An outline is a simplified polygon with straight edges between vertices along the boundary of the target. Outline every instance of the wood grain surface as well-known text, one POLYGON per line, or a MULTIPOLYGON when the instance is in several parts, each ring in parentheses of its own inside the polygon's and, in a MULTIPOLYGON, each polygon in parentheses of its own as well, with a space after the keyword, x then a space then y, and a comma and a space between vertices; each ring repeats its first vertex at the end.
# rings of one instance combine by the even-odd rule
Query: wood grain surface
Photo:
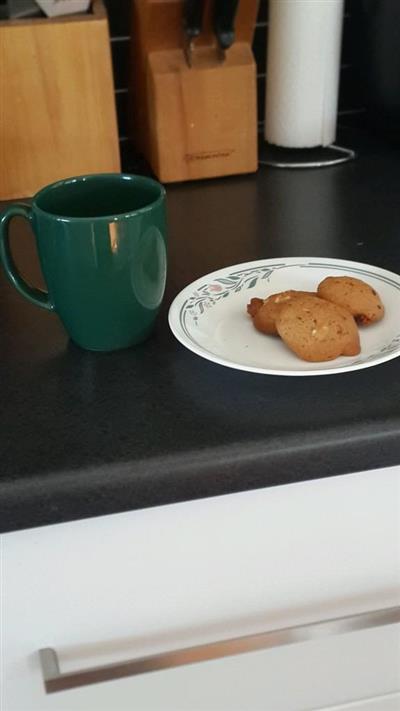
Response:
POLYGON ((107 17, 101 0, 94 0, 93 13, 52 19, 36 19, 0 22, 0 158, 0 198, 5 199, 32 195, 43 186, 53 181, 74 175, 96 172, 120 171, 119 151, 107 17))

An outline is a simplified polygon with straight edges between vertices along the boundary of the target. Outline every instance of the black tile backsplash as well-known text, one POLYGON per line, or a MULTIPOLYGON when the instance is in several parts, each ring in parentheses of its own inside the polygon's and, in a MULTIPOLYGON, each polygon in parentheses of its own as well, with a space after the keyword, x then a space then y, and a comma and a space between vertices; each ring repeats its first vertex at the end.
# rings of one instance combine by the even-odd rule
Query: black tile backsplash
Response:
POLYGON ((352 31, 353 29, 351 21, 351 16, 347 13, 344 18, 343 25, 342 43, 341 60, 342 64, 347 64, 352 62, 353 58, 353 42, 352 31))
MULTIPOLYGON (((129 132, 127 123, 128 107, 127 91, 129 79, 130 12, 132 0, 104 0, 109 18, 115 87, 117 91, 116 98, 119 132, 122 139, 121 143, 123 162, 129 164, 131 158, 124 159, 124 155, 128 153, 126 138, 129 132)), ((348 125, 362 125, 364 117, 362 93, 357 78, 357 73, 354 69, 354 8, 363 0, 346 0, 344 17, 339 100, 339 122, 348 125)), ((258 109, 258 118, 261 126, 264 118, 266 55, 268 15, 268 0, 260 0, 257 22, 254 35, 253 50, 257 65, 258 109)))
POLYGON ((263 123, 265 108, 265 77, 257 77, 257 109, 259 125, 262 125, 263 123))
POLYGON ((339 104, 338 109, 339 113, 343 111, 358 110, 364 107, 363 95, 357 80, 357 77, 354 66, 350 64, 344 64, 341 69, 339 93, 339 104))
POLYGON ((130 24, 131 0, 103 0, 105 7, 106 7, 109 19, 110 33, 112 37, 127 36, 130 34, 130 24))
POLYGON ((128 113, 129 109, 128 102, 128 94, 127 90, 116 91, 116 106, 118 123, 119 133, 120 138, 124 138, 128 137, 129 132, 128 123, 128 113))
POLYGON ((253 51, 257 66, 257 74, 265 74, 266 68, 266 58, 267 36, 267 25, 262 23, 257 25, 255 29, 253 41, 253 51))
POLYGON ((258 16, 258 23, 260 23, 267 22, 268 18, 268 0, 260 0, 258 16))
POLYGON ((124 89, 128 87, 129 79, 129 63, 130 39, 124 39, 112 38, 111 43, 112 60, 113 64, 114 80, 115 89, 124 89))

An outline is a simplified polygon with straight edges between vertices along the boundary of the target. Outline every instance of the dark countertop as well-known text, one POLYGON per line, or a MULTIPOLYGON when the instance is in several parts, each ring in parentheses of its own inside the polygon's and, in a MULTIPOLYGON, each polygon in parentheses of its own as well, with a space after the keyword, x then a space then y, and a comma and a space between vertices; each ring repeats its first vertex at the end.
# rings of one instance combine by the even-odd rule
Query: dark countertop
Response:
MULTIPOLYGON (((305 171, 260 168, 256 175, 168 186, 170 237, 169 281, 164 305, 154 337, 140 347, 110 354, 87 353, 70 343, 57 317, 28 304, 0 277, 1 464, 0 481, 1 531, 6 531, 53 523, 391 465, 400 464, 400 359, 358 372, 314 378, 285 378, 248 374, 215 365, 185 350, 169 332, 166 312, 173 296, 187 283, 217 268, 258 258, 295 256, 336 257, 366 262, 400 272, 400 158, 398 149, 370 140, 361 142, 358 160, 341 166, 305 171)), ((24 273, 38 281, 40 277, 32 241, 27 228, 16 219, 13 228, 15 256, 24 273)))

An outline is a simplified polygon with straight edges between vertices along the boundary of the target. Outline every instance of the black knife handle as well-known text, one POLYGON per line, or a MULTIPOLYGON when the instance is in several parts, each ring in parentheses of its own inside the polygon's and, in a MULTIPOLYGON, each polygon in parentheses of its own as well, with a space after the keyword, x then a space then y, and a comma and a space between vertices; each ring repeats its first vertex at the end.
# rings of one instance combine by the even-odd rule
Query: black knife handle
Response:
POLYGON ((214 29, 220 48, 224 50, 228 49, 233 43, 235 38, 234 23, 239 0, 215 0, 214 9, 214 29))
POLYGON ((184 29, 189 39, 193 39, 199 36, 202 30, 204 6, 204 0, 185 0, 184 5, 184 29))

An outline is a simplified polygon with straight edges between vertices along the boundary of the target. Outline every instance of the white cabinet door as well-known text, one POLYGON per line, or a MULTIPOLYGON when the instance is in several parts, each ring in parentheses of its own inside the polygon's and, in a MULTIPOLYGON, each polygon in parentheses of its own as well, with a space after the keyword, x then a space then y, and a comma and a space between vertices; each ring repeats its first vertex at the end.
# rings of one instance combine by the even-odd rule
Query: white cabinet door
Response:
POLYGON ((365 699, 350 703, 345 705, 325 707, 323 711, 399 711, 400 707, 400 693, 394 693, 381 696, 370 699, 365 699))
POLYGON ((7 534, 2 537, 3 565, 3 686, 2 711, 132 711, 293 711, 308 710, 394 692, 400 689, 399 626, 384 627, 155 673, 52 694, 45 695, 37 655, 38 648, 53 647, 58 651, 62 670, 72 670, 259 631, 275 629, 399 604, 400 574, 400 467, 255 491, 7 534))

